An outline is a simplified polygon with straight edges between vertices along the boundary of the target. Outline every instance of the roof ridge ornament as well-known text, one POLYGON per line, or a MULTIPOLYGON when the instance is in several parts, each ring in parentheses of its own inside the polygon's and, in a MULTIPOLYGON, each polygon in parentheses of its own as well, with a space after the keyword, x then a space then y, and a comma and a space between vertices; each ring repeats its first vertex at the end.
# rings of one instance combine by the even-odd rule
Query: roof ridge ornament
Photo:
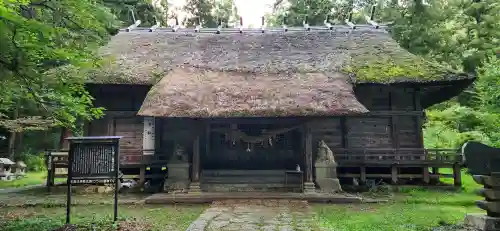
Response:
POLYGON ((282 29, 283 27, 284 32, 287 32, 288 31, 287 22, 287 14, 285 14, 283 18, 282 29))
POLYGON ((263 15, 261 18, 261 33, 265 33, 265 18, 263 15))
POLYGON ((327 15, 325 21, 324 19, 324 24, 329 30, 333 30, 333 27, 331 23, 330 22, 330 15, 327 15))
POLYGON ((310 31, 310 27, 308 23, 308 16, 306 15, 304 20, 303 21, 303 26, 306 31, 310 31))
POLYGON ((221 32, 222 24, 222 20, 220 17, 218 21, 218 25, 217 29, 216 34, 220 34, 221 32))
POLYGON ((374 29, 379 29, 380 27, 378 23, 374 21, 375 12, 376 8, 376 5, 373 5, 371 9, 370 16, 371 17, 365 16, 366 21, 374 27, 376 28, 374 29))
POLYGON ((154 19, 156 23, 156 24, 149 28, 149 32, 153 32, 155 30, 159 27, 160 27, 160 21, 158 21, 156 17, 155 15, 154 19))
POLYGON ((201 17, 197 17, 198 21, 197 19, 197 24, 195 24, 195 33, 201 32, 200 31, 202 27, 201 24, 201 17))
POLYGON ((243 32, 243 19, 241 15, 239 18, 240 19, 239 32, 241 35, 243 32))
POLYGON ((352 24, 352 19, 353 13, 352 10, 349 14, 348 18, 346 20, 345 18, 345 23, 352 29, 356 29, 356 26, 353 22, 352 24))
POLYGON ((176 16, 175 19, 175 24, 172 28, 172 32, 175 32, 180 28, 179 23, 178 16, 176 16))
POLYGON ((129 9, 129 11, 132 17, 132 19, 134 23, 135 24, 133 24, 126 28, 126 32, 130 32, 132 30, 136 28, 141 24, 141 20, 136 20, 134 11, 131 9, 129 9))

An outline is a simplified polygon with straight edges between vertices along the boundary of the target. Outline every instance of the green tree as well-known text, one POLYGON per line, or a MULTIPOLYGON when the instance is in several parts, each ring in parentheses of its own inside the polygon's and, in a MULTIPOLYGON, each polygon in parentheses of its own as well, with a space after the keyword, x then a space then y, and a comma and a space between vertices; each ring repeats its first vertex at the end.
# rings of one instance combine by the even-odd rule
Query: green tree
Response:
POLYGON ((168 19, 166 13, 168 9, 168 2, 164 0, 159 1, 159 6, 154 6, 151 0, 104 0, 104 5, 111 9, 112 13, 116 15, 119 21, 121 21, 123 26, 127 26, 131 25, 135 23, 134 18, 137 20, 141 20, 141 26, 149 27, 154 25, 158 22, 165 26, 168 19), (160 6, 163 8, 162 10, 160 6))
POLYGON ((100 4, 90 0, 75 1, 71 0, 50 1, 46 0, 5 0, 0 2, 0 53, 0 89, 0 126, 11 131, 10 140, 14 139, 16 132, 33 129, 45 129, 52 126, 74 127, 78 119, 89 120, 102 115, 102 109, 94 108, 91 97, 85 89, 84 84, 86 76, 81 75, 79 69, 95 67, 98 62, 96 50, 108 40, 111 34, 117 33, 114 17, 107 8, 100 4), (55 68, 59 68, 64 71, 51 71, 55 68))
POLYGON ((201 26, 207 28, 214 28, 218 26, 219 20, 223 22, 223 26, 228 28, 229 24, 234 24, 238 20, 236 16, 238 10, 232 0, 188 0, 182 10, 190 15, 184 20, 183 24, 188 27, 192 27, 201 23, 201 26))

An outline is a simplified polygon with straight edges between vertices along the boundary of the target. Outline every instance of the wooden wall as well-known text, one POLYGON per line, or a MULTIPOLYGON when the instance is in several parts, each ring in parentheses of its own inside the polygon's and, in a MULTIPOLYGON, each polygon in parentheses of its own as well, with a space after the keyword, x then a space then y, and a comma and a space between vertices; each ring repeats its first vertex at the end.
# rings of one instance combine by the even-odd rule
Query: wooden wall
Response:
POLYGON ((105 108, 105 117, 89 122, 86 126, 85 135, 94 136, 103 136, 110 135, 123 136, 120 142, 121 163, 137 163, 140 159, 142 155, 143 123, 143 117, 137 116, 136 114, 140 107, 150 87, 144 86, 114 85, 92 85, 87 87, 89 91, 95 99, 94 103, 96 107, 101 107, 105 108))
MULTIPOLYGON (((423 148, 420 122, 416 116, 400 115, 392 116, 369 116, 318 118, 310 124, 313 135, 313 153, 316 153, 317 144, 319 140, 324 140, 333 149, 347 148, 352 149, 375 148, 423 148)), ((93 121, 86 126, 86 135, 98 136, 107 135, 116 135, 123 136, 121 147, 124 162, 135 162, 142 154, 143 118, 136 115, 149 89, 149 86, 103 85, 89 86, 89 90, 96 99, 95 106, 106 108, 106 117, 93 121)), ((197 134, 201 134, 201 142, 200 153, 202 160, 211 158, 209 154, 211 148, 208 144, 211 138, 209 134, 205 132, 207 124, 201 121, 185 118, 173 118, 165 119, 156 118, 156 138, 155 147, 157 155, 168 155, 172 153, 174 142, 182 142, 186 148, 187 153, 191 153, 193 137, 197 134)), ((371 111, 421 111, 415 88, 409 87, 390 88, 382 85, 358 85, 355 90, 358 100, 371 111)), ((166 156, 160 159, 167 159, 170 157, 166 156)))
MULTIPOLYGON (((346 148, 350 149, 381 148, 389 149, 394 148, 422 148, 421 127, 415 115, 405 115, 383 116, 379 115, 377 116, 339 117, 318 119, 311 123, 313 134, 314 149, 316 149, 318 140, 324 140, 331 149, 335 149, 346 148)), ((421 111, 418 100, 415 97, 416 89, 409 87, 403 87, 390 89, 389 87, 377 85, 364 85, 356 87, 356 94, 360 102, 372 112, 383 111, 409 111, 407 112, 421 111)))

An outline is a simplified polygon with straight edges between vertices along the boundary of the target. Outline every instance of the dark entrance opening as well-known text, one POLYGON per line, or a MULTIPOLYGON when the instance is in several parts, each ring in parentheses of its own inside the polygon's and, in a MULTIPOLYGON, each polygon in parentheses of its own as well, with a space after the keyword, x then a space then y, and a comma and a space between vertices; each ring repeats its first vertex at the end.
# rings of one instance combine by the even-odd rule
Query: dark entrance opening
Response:
POLYGON ((202 169, 213 170, 219 169, 244 170, 276 170, 295 169, 297 164, 303 168, 304 164, 304 157, 302 151, 301 133, 297 125, 291 125, 275 123, 267 124, 212 124, 210 127, 210 134, 209 139, 210 145, 210 151, 203 156, 201 160, 202 169))

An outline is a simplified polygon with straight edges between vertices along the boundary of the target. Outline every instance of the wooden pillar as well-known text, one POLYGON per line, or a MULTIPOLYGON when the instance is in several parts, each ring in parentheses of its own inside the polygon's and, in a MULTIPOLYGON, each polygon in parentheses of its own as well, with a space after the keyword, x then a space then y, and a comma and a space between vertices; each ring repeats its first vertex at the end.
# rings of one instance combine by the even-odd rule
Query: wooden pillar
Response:
POLYGON ((430 176, 429 169, 428 167, 424 167, 423 172, 423 180, 425 184, 429 184, 430 182, 430 176))
POLYGON ((144 117, 143 120, 143 143, 142 152, 143 156, 141 157, 140 166, 139 183, 141 184, 145 183, 146 171, 147 164, 145 160, 148 156, 151 160, 150 156, 154 155, 155 151, 155 118, 153 117, 144 117))
POLYGON ((208 120, 205 124, 205 157, 208 158, 209 158, 211 146, 210 145, 211 139, 211 135, 210 137, 211 129, 210 131, 211 126, 209 121, 208 120))
POLYGON ((200 148, 200 139, 199 135, 197 135, 193 142, 193 149, 192 168, 192 181, 195 182, 199 182, 199 174, 200 148))
POLYGON ((461 174, 461 169, 460 164, 454 164, 453 167, 454 186, 459 187, 463 186, 462 185, 461 174))
POLYGON ((348 137, 347 122, 347 118, 348 117, 344 116, 340 118, 340 126, 342 138, 342 147, 343 149, 347 149, 348 147, 348 137))
POLYGON ((306 124, 305 129, 305 147, 304 145, 305 149, 306 164, 305 168, 306 172, 305 171, 306 177, 306 181, 308 182, 312 182, 313 180, 313 172, 312 174, 313 167, 313 163, 312 157, 313 153, 312 146, 313 146, 312 141, 312 134, 309 127, 306 124))
MULTIPOLYGON (((422 128, 423 124, 423 114, 418 114, 415 119, 416 123, 416 131, 417 143, 419 148, 424 148, 423 136, 423 132, 422 128)), ((415 111, 423 112, 423 110, 421 106, 420 91, 419 87, 415 89, 414 98, 414 105, 415 111)))
POLYGON ((360 178, 362 183, 366 183, 367 178, 366 175, 366 168, 365 166, 361 166, 360 169, 360 178))
POLYGON ((193 147, 192 168, 192 175, 191 184, 190 184, 188 193, 199 193, 201 192, 200 185, 200 181, 199 183, 200 177, 199 167, 200 165, 200 137, 201 136, 197 135, 193 142, 193 147))
POLYGON ((306 123, 305 122, 303 129, 304 146, 305 158, 305 177, 306 179, 304 185, 304 193, 313 193, 315 190, 315 186, 313 180, 313 142, 312 133, 308 124, 306 123))
POLYGON ((155 118, 153 117, 144 117, 143 120, 143 155, 154 155, 155 147, 155 118))
MULTIPOLYGON (((399 155, 398 149, 400 148, 399 134, 398 127, 398 117, 394 115, 391 115, 390 119, 391 131, 391 136, 392 148, 396 150, 395 155, 399 155)), ((393 88, 389 88, 389 99, 390 107, 391 111, 397 110, 399 109, 395 107, 394 102, 395 97, 394 90, 393 88)))
POLYGON ((115 134, 116 129, 114 128, 116 128, 115 119, 113 116, 107 116, 107 123, 108 127, 107 130, 107 134, 110 136, 114 136, 115 134))
POLYGON ((391 182, 392 184, 396 184, 398 181, 398 169, 396 165, 392 165, 391 168, 391 182))

